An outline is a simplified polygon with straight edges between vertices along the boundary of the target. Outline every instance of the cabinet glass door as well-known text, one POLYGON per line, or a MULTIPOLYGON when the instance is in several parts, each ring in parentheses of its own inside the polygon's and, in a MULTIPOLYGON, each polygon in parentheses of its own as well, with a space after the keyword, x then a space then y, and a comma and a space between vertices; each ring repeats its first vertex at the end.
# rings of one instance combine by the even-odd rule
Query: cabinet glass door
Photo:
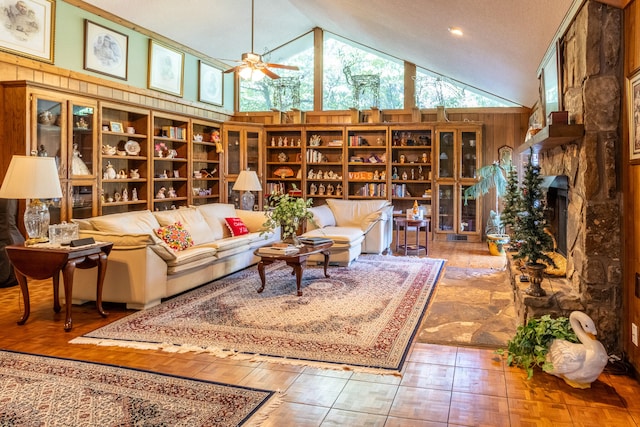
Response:
POLYGON ((260 172, 259 167, 260 163, 259 158, 259 137, 259 133, 254 131, 248 131, 247 134, 246 162, 246 168, 253 171, 260 172))
POLYGON ((89 218, 96 215, 97 208, 96 203, 96 199, 94 186, 91 182, 84 185, 72 185, 70 190, 71 206, 72 206, 71 217, 76 219, 89 218))
POLYGON ((71 166, 71 174, 73 178, 78 178, 96 175, 96 171, 95 134, 95 108, 92 106, 72 105, 72 131, 71 166))
POLYGON ((454 148, 454 131, 443 131, 439 133, 438 153, 436 157, 438 177, 441 178, 453 177, 455 172, 454 169, 454 161, 455 157, 454 148))
POLYGON ((36 121, 37 125, 36 140, 32 146, 32 150, 37 150, 37 155, 45 157, 55 157, 58 168, 60 177, 66 177, 67 164, 66 157, 67 153, 63 143, 63 130, 62 125, 65 121, 66 108, 64 102, 40 98, 36 98, 36 108, 37 116, 36 121))
POLYGON ((453 232, 454 230, 455 213, 454 206, 455 186, 452 184, 440 184, 437 189, 438 191, 438 216, 437 227, 438 231, 453 232))
POLYGON ((459 229, 460 232, 464 232, 475 233, 478 229, 477 218, 478 204, 476 199, 467 198, 465 202, 464 191, 471 186, 469 185, 463 185, 459 195, 460 199, 459 204, 460 208, 459 229))
POLYGON ((241 136, 239 131, 230 130, 226 132, 227 151, 226 156, 227 162, 226 175, 238 175, 241 169, 241 161, 240 138, 241 136))
POLYGON ((477 162, 478 153, 477 150, 477 137, 476 132, 463 131, 461 135, 461 149, 460 166, 459 164, 461 178, 476 178, 476 171, 478 167, 477 162))

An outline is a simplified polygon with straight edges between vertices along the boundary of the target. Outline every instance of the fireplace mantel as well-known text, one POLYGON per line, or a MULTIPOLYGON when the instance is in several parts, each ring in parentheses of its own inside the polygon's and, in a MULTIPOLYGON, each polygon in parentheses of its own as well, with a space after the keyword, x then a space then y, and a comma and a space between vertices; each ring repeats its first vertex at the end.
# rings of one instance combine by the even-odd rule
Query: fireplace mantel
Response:
POLYGON ((521 145, 516 149, 516 153, 521 153, 529 151, 532 147, 535 154, 555 147, 564 144, 574 141, 580 138, 584 135, 584 124, 552 124, 543 128, 528 141, 521 145))

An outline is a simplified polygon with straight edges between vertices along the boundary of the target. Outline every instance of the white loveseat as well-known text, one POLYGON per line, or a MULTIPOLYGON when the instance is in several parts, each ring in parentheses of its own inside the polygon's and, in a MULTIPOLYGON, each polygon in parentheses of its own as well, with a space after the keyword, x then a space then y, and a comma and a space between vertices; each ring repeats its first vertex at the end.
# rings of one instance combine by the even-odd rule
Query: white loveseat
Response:
MULTIPOLYGON (((309 237, 328 237, 335 241, 331 250, 330 263, 342 265, 348 265, 362 253, 380 254, 389 250, 393 235, 393 207, 389 201, 379 199, 363 200, 353 200, 327 199, 327 203, 310 209, 313 214, 313 221, 307 221, 307 230, 302 236, 309 237)), ((309 257, 310 261, 321 261, 321 255, 309 257)))
MULTIPOLYGON (((111 241, 114 246, 109 256, 103 291, 103 301, 126 303, 128 308, 143 309, 159 304, 161 300, 206 283, 257 263, 260 259, 252 253, 257 248, 280 240, 280 229, 261 235, 266 218, 263 212, 236 210, 232 204, 214 203, 200 206, 167 211, 153 212, 148 210, 109 215, 74 221, 79 224, 80 237, 92 237, 97 241, 111 241), (194 241, 194 246, 177 252, 169 248, 152 230, 172 224, 179 221, 188 230, 194 241), (240 218, 249 230, 249 234, 233 237, 225 222, 226 217, 240 218)), ((79 303, 95 300, 96 268, 75 271, 73 294, 73 303, 79 303)))

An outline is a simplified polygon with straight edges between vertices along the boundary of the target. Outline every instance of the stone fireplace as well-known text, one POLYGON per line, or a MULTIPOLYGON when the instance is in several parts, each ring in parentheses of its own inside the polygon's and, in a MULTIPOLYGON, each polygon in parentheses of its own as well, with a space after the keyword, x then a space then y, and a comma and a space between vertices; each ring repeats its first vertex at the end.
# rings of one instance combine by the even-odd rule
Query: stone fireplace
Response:
MULTIPOLYGON (((547 297, 530 297, 523 292, 529 283, 519 283, 520 272, 512 265, 516 306, 521 322, 545 314, 568 316, 572 310, 583 310, 594 319, 598 330, 598 337, 610 353, 620 352, 622 348, 620 319, 622 311, 621 177, 618 173, 622 147, 621 136, 621 106, 623 85, 622 72, 622 11, 595 1, 587 1, 560 41, 563 106, 569 113, 570 123, 584 124, 584 135, 550 148, 544 147, 538 155, 542 175, 549 177, 564 177, 567 186, 559 194, 566 199, 566 226, 566 277, 547 278, 541 283, 547 297)), ((560 206, 554 206, 556 216, 560 219, 560 206)))

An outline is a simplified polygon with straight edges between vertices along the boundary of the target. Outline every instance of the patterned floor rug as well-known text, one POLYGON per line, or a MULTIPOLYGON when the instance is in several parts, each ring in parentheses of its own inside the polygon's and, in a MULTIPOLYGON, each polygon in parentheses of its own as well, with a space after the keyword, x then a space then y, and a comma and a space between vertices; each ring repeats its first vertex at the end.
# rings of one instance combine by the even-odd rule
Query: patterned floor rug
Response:
POLYGON ((255 291, 261 286, 256 267, 250 268, 169 300, 158 306, 135 313, 76 339, 70 342, 143 348, 161 348, 168 351, 208 351, 222 357, 244 357, 257 360, 274 358, 278 362, 377 372, 381 369, 394 374, 401 369, 412 338, 424 313, 445 261, 426 258, 382 256, 362 256, 348 267, 329 267, 330 278, 325 278, 321 267, 310 266, 303 271, 302 296, 296 296, 295 278, 285 263, 274 263, 266 268, 266 288, 262 294, 255 291))
POLYGON ((4 351, 0 351, 0 425, 5 426, 221 426, 258 425, 262 416, 257 410, 267 411, 277 405, 280 398, 272 392, 178 377, 107 365, 4 351))

